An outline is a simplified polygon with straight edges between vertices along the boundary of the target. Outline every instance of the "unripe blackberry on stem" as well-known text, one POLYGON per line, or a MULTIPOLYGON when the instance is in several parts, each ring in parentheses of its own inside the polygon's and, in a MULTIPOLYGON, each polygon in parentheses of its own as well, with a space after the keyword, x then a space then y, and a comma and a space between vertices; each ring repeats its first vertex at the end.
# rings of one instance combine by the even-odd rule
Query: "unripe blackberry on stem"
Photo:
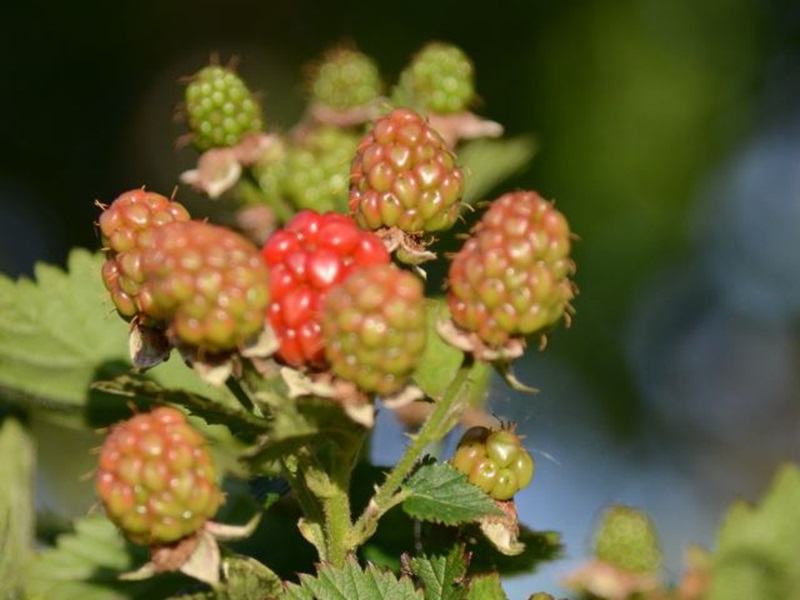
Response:
POLYGON ((448 277, 448 303, 454 323, 463 330, 474 333, 481 343, 491 348, 500 348, 513 339, 543 333, 571 311, 570 302, 577 291, 570 278, 574 271, 574 264, 570 258, 571 234, 566 219, 551 203, 532 191, 506 193, 492 203, 450 265, 448 277))
POLYGON ((169 224, 156 231, 152 248, 144 255, 143 266, 146 281, 140 299, 144 311, 167 322, 169 334, 183 344, 213 354, 233 350, 255 337, 264 329, 266 308, 269 301, 269 273, 255 246, 237 233, 225 228, 198 221, 169 224))
POLYGON ((401 73, 398 84, 393 92, 392 98, 395 103, 401 106, 411 106, 423 112, 447 114, 465 111, 473 101, 475 96, 474 69, 472 62, 461 49, 452 44, 440 42, 431 42, 416 53, 409 64, 401 73))
POLYGON ((148 413, 142 413, 112 427, 100 449, 98 470, 95 481, 96 491, 104 506, 107 516, 134 543, 150 546, 173 543, 199 530, 216 512, 224 498, 216 482, 215 468, 203 436, 188 424, 182 412, 170 407, 159 407, 148 413))
POLYGON ((395 393, 405 386, 424 349, 426 340, 425 300, 423 285, 419 278, 390 264, 377 264, 358 268, 349 277, 329 291, 323 302, 321 323, 326 357, 334 375, 357 384, 360 389, 384 396, 395 393))
POLYGON ((376 63, 368 56, 357 50, 349 48, 337 48, 327 52, 319 63, 312 69, 309 81, 310 101, 338 110, 345 110, 368 104, 380 96, 382 89, 381 77, 376 63))
POLYGON ((186 115, 194 145, 202 151, 215 147, 225 147, 237 145, 245 134, 263 132, 264 125, 261 109, 256 99, 243 80, 231 68, 213 64, 203 68, 194 75, 186 86, 184 93, 186 115))
POLYGON ((153 245, 154 233, 157 228, 172 222, 189 221, 190 215, 182 205, 159 194, 140 189, 134 189, 121 194, 109 206, 105 207, 98 220, 98 226, 107 259, 102 268, 102 278, 120 315, 127 320, 141 313, 138 295, 145 276, 142 267, 142 257, 153 245))
POLYGON ((361 227, 372 230, 395 228, 409 234, 420 234, 449 229, 458 217, 464 185, 462 170, 457 166, 455 157, 435 130, 431 128, 419 114, 410 109, 396 109, 387 115, 377 120, 359 145, 351 166, 349 208, 361 227))
POLYGON ((463 435, 451 460, 453 467, 465 474, 470 482, 479 487, 496 500, 504 501, 510 499, 518 492, 530 484, 534 473, 534 462, 531 456, 521 444, 520 437, 511 429, 492 430, 482 426, 476 426, 467 430, 463 435))

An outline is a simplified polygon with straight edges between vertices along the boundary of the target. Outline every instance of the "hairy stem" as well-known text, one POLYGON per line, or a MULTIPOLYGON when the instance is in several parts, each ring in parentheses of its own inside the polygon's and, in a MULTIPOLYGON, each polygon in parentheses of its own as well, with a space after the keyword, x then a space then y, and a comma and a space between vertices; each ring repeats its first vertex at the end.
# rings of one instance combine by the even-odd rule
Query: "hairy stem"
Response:
POLYGON ((450 431, 465 408, 460 392, 467 381, 476 363, 466 358, 443 396, 435 405, 432 411, 397 464, 391 470, 355 524, 352 532, 350 544, 352 548, 357 548, 373 535, 376 530, 379 519, 390 509, 403 501, 404 497, 400 491, 403 482, 430 445, 439 441, 450 431))
POLYGON ((305 446, 297 450, 290 459, 283 462, 290 483, 295 492, 305 516, 300 526, 301 532, 317 549, 321 560, 342 567, 348 554, 353 548, 349 543, 352 524, 349 492, 353 463, 360 450, 364 437, 363 431, 359 435, 326 443, 305 446))

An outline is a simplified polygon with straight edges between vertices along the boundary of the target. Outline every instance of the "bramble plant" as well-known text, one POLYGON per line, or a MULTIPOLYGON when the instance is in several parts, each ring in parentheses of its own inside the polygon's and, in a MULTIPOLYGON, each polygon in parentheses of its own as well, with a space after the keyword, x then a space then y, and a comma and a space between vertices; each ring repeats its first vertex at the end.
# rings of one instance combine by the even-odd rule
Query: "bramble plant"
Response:
MULTIPOLYGON (((39 264, 36 281, 0 279, 0 398, 4 406, 0 445, 7 459, 0 509, 0 588, 8 598, 360 599, 493 600, 506 598, 501 577, 526 572, 562 555, 558 533, 532 530, 519 520, 514 496, 534 481, 535 462, 513 423, 503 423, 484 410, 493 374, 518 391, 535 392, 515 377, 512 365, 532 347, 542 349, 555 328, 571 322, 577 290, 569 219, 536 190, 509 190, 489 202, 493 189, 529 162, 535 149, 530 138, 504 139, 501 125, 476 115, 474 65, 459 47, 436 41, 417 51, 392 88, 384 86, 376 62, 352 47, 331 49, 308 72, 308 108, 294 128, 278 133, 250 86, 230 67, 213 62, 185 80, 181 113, 189 130, 181 141, 197 151, 197 165, 179 178, 201 194, 209 207, 223 205, 237 216, 233 225, 192 217, 176 191, 169 196, 144 186, 97 202, 100 251, 73 250, 66 272, 39 264), (99 510, 68 525, 38 523, 31 501, 33 437, 25 422, 32 417, 102 434, 93 480, 99 510), (394 411, 410 436, 402 455, 394 465, 371 465, 369 449, 377 411, 394 411), (438 455, 443 441, 453 434, 461 438, 451 456, 438 455)), ((798 562, 778 548, 798 548, 800 519, 786 517, 800 505, 800 473, 787 465, 762 508, 736 507, 725 524, 716 556, 694 549, 679 583, 665 581, 657 531, 644 512, 618 505, 606 511, 595 535, 594 558, 565 582, 584 598, 796 598, 800 587, 798 562), (775 534, 748 559, 736 553, 766 528, 775 534), (756 568, 762 559, 775 566, 768 576, 756 568)))

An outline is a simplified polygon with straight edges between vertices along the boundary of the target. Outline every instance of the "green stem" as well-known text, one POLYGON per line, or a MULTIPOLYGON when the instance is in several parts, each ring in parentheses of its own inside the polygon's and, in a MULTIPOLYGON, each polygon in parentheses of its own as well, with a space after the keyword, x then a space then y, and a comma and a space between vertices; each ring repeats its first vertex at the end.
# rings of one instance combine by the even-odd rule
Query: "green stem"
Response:
POLYGON ((460 401, 461 396, 459 393, 467 381, 472 370, 476 363, 466 359, 447 389, 443 397, 435 404, 434 408, 399 461, 389 473, 353 527, 350 545, 355 548, 361 545, 375 533, 379 519, 389 510, 404 500, 404 494, 400 492, 402 484, 430 444, 440 441, 453 427, 455 418, 459 416, 465 407, 460 401))
POLYGON ((349 542, 352 524, 349 490, 353 464, 363 442, 364 435, 361 431, 357 438, 338 439, 333 444, 314 446, 305 446, 299 449, 288 459, 284 461, 285 471, 305 516, 300 528, 305 538, 316 546, 322 561, 343 567, 347 556, 353 548, 349 542))

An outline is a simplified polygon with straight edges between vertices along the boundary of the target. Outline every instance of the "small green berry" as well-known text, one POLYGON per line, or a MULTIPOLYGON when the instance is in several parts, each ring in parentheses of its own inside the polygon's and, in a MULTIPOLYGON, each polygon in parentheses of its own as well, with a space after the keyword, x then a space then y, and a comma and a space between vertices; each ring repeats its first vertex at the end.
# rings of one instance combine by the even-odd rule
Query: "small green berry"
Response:
POLYGON ((264 127, 261 109, 254 96, 242 79, 231 69, 217 65, 209 65, 196 73, 186 87, 184 92, 187 117, 194 145, 202 151, 215 147, 236 146, 245 134, 261 132, 264 127))
POLYGON ((354 49, 338 48, 326 53, 319 65, 314 68, 309 84, 311 100, 337 110, 344 110, 365 105, 373 101, 381 94, 382 86, 380 74, 376 63, 368 56, 354 49))

